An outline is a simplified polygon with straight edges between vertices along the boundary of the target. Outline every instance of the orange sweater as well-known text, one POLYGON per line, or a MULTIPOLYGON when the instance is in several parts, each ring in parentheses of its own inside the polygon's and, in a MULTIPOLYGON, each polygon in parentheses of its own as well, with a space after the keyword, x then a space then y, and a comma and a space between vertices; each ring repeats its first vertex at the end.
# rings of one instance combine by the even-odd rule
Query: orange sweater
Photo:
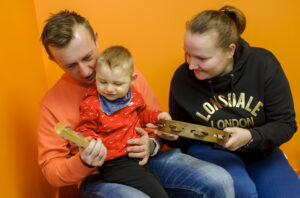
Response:
MULTIPOLYGON (((70 126, 71 128, 75 128, 79 121, 79 107, 87 88, 76 82, 65 73, 60 80, 48 91, 41 102, 40 107, 38 129, 38 162, 41 167, 43 174, 51 185, 59 187, 78 183, 93 172, 96 168, 89 168, 83 165, 79 157, 78 149, 71 143, 65 140, 55 132, 54 127, 57 122, 70 126)), ((141 74, 135 68, 135 72, 139 75, 134 85, 135 89, 141 94, 146 104, 149 109, 161 110, 161 107, 157 99, 149 86, 141 74)))

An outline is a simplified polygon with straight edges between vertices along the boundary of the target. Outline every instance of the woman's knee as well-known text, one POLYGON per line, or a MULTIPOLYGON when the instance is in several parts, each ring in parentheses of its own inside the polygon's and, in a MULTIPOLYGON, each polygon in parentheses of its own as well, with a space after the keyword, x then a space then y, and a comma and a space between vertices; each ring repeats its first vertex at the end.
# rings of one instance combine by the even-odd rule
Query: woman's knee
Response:
POLYGON ((235 194, 235 198, 258 198, 258 196, 255 185, 252 181, 240 180, 242 181, 235 180, 234 183, 235 194))

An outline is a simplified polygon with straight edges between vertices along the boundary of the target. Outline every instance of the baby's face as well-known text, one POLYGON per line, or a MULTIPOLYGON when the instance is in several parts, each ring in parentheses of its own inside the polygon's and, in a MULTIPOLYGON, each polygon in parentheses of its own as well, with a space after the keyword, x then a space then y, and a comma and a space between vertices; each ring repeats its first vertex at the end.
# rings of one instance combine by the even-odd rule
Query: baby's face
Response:
POLYGON ((98 67, 96 71, 96 84, 98 93, 103 96, 107 99, 111 101, 116 100, 116 99, 125 97, 132 83, 133 83, 132 78, 132 74, 129 72, 123 67, 122 66, 116 67, 112 69, 106 64, 101 64, 101 66, 96 66, 98 67))

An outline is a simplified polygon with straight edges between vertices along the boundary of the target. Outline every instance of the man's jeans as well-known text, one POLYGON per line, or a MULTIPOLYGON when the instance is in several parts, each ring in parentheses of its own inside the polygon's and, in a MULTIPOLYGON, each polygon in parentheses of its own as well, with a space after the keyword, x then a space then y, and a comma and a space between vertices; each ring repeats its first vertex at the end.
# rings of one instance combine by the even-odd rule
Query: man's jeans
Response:
MULTIPOLYGON (((203 161, 182 153, 179 149, 174 149, 168 151, 160 152, 157 156, 150 159, 149 164, 160 179, 164 187, 168 193, 169 197, 173 198, 177 197, 184 198, 234 198, 233 181, 230 175, 222 168, 207 162, 203 161)), ((107 183, 102 181, 99 175, 93 175, 86 178, 83 182, 80 189, 83 198, 129 198, 145 198, 149 196, 131 187, 113 183, 107 183)))

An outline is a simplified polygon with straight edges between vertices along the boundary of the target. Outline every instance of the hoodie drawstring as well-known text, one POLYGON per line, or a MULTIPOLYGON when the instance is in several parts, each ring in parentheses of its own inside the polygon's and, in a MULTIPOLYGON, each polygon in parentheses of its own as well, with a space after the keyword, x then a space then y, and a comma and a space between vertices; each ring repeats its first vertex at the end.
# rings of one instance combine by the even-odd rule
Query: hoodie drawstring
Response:
POLYGON ((210 85, 210 89, 213 99, 215 96, 215 94, 212 81, 210 80, 209 79, 208 84, 210 85))
POLYGON ((233 97, 233 92, 234 88, 233 84, 234 74, 231 73, 230 75, 231 79, 231 94, 233 97))
MULTIPOLYGON (((230 78, 230 85, 231 91, 230 89, 231 96, 233 96, 234 88, 234 80, 233 82, 234 78, 234 74, 230 73, 232 74, 229 74, 230 78)), ((209 80, 208 83, 210 87, 210 91, 212 95, 213 98, 216 97, 215 91, 214 90, 213 81, 211 80, 209 80)))

